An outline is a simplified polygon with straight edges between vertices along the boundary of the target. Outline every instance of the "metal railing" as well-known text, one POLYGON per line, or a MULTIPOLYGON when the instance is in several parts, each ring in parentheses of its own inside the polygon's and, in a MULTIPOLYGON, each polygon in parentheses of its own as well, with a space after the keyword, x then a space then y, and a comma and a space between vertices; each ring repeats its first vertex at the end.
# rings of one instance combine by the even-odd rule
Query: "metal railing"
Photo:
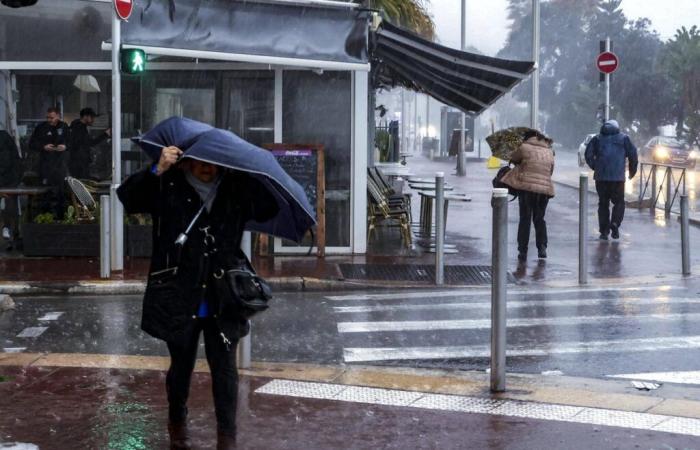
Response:
POLYGON ((686 183, 686 167, 665 164, 649 163, 640 163, 640 169, 638 203, 638 208, 642 209, 648 204, 651 214, 655 214, 659 200, 663 194, 665 215, 669 216, 672 212, 680 214, 680 208, 674 211, 673 206, 678 196, 687 194, 686 183), (663 170, 660 182, 658 182, 658 177, 659 169, 663 170), (648 190, 650 194, 648 200, 646 197, 648 190))

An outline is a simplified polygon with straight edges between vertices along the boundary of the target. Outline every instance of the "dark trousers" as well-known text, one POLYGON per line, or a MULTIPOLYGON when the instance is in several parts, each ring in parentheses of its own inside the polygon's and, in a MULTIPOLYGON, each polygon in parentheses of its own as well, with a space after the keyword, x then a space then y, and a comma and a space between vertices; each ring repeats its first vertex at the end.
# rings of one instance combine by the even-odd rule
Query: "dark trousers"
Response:
POLYGON ((536 245, 538 249, 547 247, 547 230, 544 218, 549 199, 547 195, 535 193, 527 191, 520 191, 518 196, 519 206, 518 246, 519 253, 526 254, 528 250, 531 222, 535 227, 535 231, 536 245))
POLYGON ((187 416, 187 403, 192 375, 196 360, 200 331, 204 333, 205 352, 211 374, 213 389, 213 396, 218 429, 222 433, 235 436, 236 427, 235 421, 238 387, 238 375, 236 365, 236 349, 237 341, 232 340, 230 350, 227 349, 219 333, 219 328, 213 318, 198 319, 186 337, 177 343, 167 342, 171 358, 171 364, 166 377, 166 387, 169 406, 169 421, 176 423, 184 421, 187 416))
POLYGON ((607 236, 610 231, 610 226, 612 222, 619 227, 623 221, 625 209, 624 190, 625 181, 596 181, 596 189, 599 199, 598 209, 599 227, 600 234, 607 236), (611 217, 609 205, 612 201, 613 206, 611 217))

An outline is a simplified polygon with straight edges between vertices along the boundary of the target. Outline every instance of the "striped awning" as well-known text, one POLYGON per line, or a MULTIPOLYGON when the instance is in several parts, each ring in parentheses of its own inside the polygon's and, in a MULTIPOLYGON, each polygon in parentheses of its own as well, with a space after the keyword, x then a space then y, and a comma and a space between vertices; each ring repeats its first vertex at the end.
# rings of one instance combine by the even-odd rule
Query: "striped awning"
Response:
POLYGON ((534 62, 505 60, 452 49, 424 39, 415 34, 384 21, 374 35, 372 58, 372 65, 375 87, 388 87, 403 86, 418 92, 425 93, 446 104, 457 108, 466 113, 479 114, 522 80, 528 77, 534 66, 534 62))

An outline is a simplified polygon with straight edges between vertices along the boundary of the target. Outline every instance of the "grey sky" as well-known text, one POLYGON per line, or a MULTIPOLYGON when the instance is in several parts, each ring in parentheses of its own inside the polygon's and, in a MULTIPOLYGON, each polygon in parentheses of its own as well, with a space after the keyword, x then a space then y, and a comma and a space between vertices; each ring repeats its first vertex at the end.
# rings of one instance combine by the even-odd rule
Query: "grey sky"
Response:
MULTIPOLYGON (((508 29, 507 10, 507 0, 466 0, 467 31, 466 36, 467 45, 472 45, 489 55, 494 55, 504 44, 508 29)), ((700 25, 700 0, 623 0, 621 7, 628 18, 649 17, 652 22, 652 28, 656 29, 664 40, 672 38, 676 29, 685 26, 689 28, 693 25, 700 25)), ((434 17, 438 36, 442 44, 457 48, 460 46, 460 0, 431 0, 430 9, 434 17)))

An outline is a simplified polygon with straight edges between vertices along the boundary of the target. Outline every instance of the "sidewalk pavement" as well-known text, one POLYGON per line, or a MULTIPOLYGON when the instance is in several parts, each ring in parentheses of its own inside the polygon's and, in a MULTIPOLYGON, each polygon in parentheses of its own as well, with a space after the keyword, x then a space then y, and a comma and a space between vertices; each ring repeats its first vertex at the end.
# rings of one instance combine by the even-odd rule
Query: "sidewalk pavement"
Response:
MULTIPOLYGON (((590 194, 588 209, 589 235, 586 241, 589 255, 589 279, 592 284, 609 283, 635 283, 679 278, 681 270, 680 247, 680 227, 676 221, 650 217, 648 212, 628 208, 618 241, 598 241, 597 236, 597 197, 590 194)), ((434 266, 435 255, 418 246, 409 249, 403 248, 397 229, 381 229, 369 242, 367 255, 318 257, 312 256, 283 256, 255 257, 253 261, 260 275, 268 279, 277 291, 414 287, 431 285, 429 281, 410 282, 383 278, 352 279, 344 276, 342 269, 346 265, 364 264, 380 267, 412 265, 434 266)), ((148 259, 126 259, 124 271, 108 280, 99 280, 99 258, 26 258, 15 255, 0 256, 0 292, 9 294, 65 292, 74 293, 107 293, 118 294, 143 292, 148 267, 148 259)), ((496 170, 489 170, 483 161, 468 162, 466 178, 454 176, 454 161, 433 161, 416 155, 407 166, 420 177, 432 177, 440 170, 456 191, 469 195, 473 201, 466 203, 450 203, 445 243, 454 245, 456 253, 446 253, 445 262, 448 266, 491 266, 491 182, 496 170)), ((578 270, 578 190, 558 183, 555 197, 550 201, 546 216, 549 236, 548 259, 537 260, 531 231, 530 254, 526 264, 517 264, 516 240, 518 219, 517 201, 509 204, 509 262, 514 281, 523 285, 576 285, 578 270)), ((697 274, 700 269, 700 253, 691 251, 691 262, 697 274)), ((420 196, 413 191, 413 217, 419 217, 420 196)), ((693 227, 690 242, 698 242, 700 232, 693 227)))
MULTIPOLYGON (((663 395, 656 391, 637 391, 628 381, 583 379, 555 376, 509 374, 505 393, 493 394, 488 391, 488 373, 345 366, 322 366, 291 364, 255 364, 251 369, 241 370, 238 411, 238 448, 248 449, 411 448, 502 448, 515 449, 558 448, 574 449, 607 448, 697 448, 700 431, 700 388, 664 386, 663 395)), ((71 448, 148 449, 167 448, 167 404, 164 386, 167 358, 111 355, 0 353, 0 447, 19 449, 66 449, 71 448)), ((215 428, 210 382, 203 359, 195 369, 189 403, 189 422, 196 448, 214 448, 215 428)))

